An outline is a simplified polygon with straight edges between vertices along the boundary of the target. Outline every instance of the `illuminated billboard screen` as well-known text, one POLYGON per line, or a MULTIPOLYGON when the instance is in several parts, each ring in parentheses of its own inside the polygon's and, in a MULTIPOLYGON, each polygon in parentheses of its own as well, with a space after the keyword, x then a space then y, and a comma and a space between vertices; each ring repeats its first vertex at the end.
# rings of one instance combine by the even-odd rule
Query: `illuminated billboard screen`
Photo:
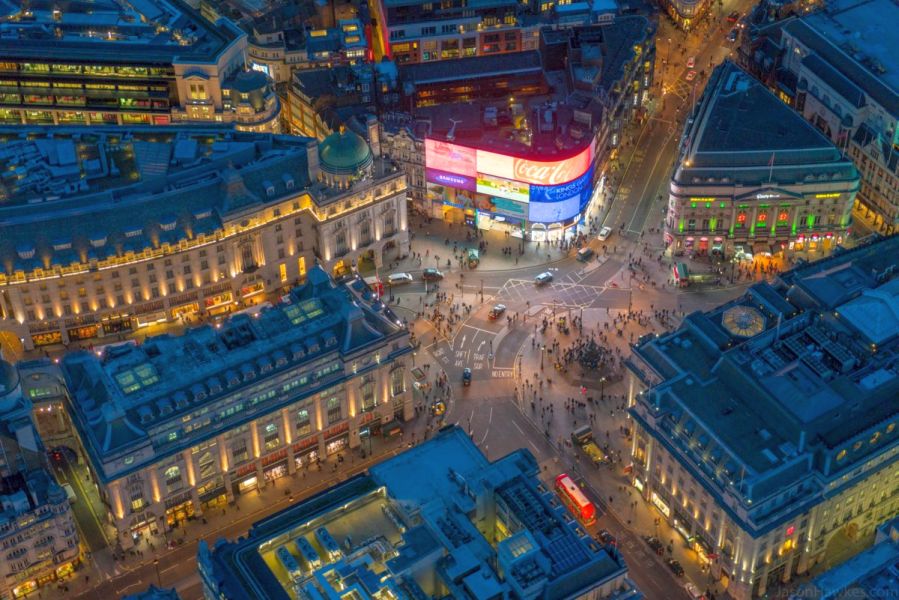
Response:
POLYGON ((527 219, 528 215, 528 205, 524 203, 497 197, 493 197, 489 199, 489 204, 483 203, 478 205, 479 210, 508 217, 516 218, 522 220, 527 219))
POLYGON ((447 142, 435 140, 428 138, 425 142, 425 162, 427 168, 460 175, 476 179, 478 173, 477 164, 477 153, 475 149, 447 142))
POLYGON ((479 187, 475 179, 465 176, 430 168, 426 168, 426 180, 429 182, 455 188, 474 192, 479 187))
POLYGON ((533 222, 550 223, 560 222, 572 218, 581 212, 589 199, 591 194, 592 169, 589 169, 586 173, 574 180, 565 184, 553 186, 542 186, 534 185, 530 186, 529 220, 533 222))
POLYGON ((521 202, 528 202, 530 186, 528 184, 479 173, 477 180, 477 186, 476 191, 480 193, 521 202))
POLYGON ((588 147, 570 158, 554 161, 541 161, 500 154, 478 149, 476 152, 478 172, 524 183, 548 186, 563 184, 576 179, 590 169, 591 152, 588 147))

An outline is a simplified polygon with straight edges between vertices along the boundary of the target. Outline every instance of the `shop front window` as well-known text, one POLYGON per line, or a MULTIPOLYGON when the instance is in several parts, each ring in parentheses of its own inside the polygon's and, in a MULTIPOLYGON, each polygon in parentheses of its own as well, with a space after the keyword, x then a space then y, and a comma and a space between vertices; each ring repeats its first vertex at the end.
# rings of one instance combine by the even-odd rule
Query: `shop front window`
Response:
POLYGON ((165 470, 165 475, 166 487, 169 494, 181 488, 183 484, 180 468, 177 466, 172 466, 165 470))
POLYGON ((201 481, 204 481, 216 473, 215 462, 211 452, 207 451, 200 458, 198 462, 200 478, 201 481))
POLYGON ((327 410, 328 424, 332 425, 343 419, 342 408, 340 398, 335 396, 328 399, 327 402, 327 410))
POLYGON ((395 367, 393 371, 391 371, 391 387, 392 395, 396 396, 405 392, 405 385, 404 372, 402 367, 395 367))
POLYGON ((375 383, 370 379, 363 383, 361 388, 362 396, 362 412, 367 412, 374 409, 375 405, 375 383))
POLYGON ((309 409, 307 408, 302 408, 297 411, 296 420, 296 431, 298 436, 304 436, 309 434, 312 430, 309 409))
POLYGON ((272 450, 278 447, 280 443, 278 428, 275 423, 268 423, 265 428, 264 445, 266 450, 272 450))
POLYGON ((234 442, 232 449, 232 458, 234 464, 239 464, 245 462, 248 458, 248 453, 245 440, 241 439, 234 442))

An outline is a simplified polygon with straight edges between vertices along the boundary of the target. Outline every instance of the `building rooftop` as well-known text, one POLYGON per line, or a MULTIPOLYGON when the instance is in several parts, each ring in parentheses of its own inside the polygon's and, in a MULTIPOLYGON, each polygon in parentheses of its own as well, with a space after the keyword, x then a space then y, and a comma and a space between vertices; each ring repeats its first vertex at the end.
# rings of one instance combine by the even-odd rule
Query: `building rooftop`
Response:
POLYGON ((66 491, 43 469, 36 469, 25 472, 20 472, 0 478, 0 526, 7 523, 18 520, 21 516, 32 512, 49 503, 58 504, 66 499, 66 491))
POLYGON ((306 153, 316 149, 314 139, 240 132, 224 128, 186 128, 92 127, 88 128, 0 128, 0 274, 68 266, 156 248, 217 231, 227 219, 243 211, 297 195, 311 184, 306 153))
MULTIPOLYGON (((92 352, 74 352, 63 358, 62 367, 71 399, 73 422, 101 477, 119 476, 230 429, 344 380, 344 362, 361 353, 359 371, 377 367, 374 352, 392 340, 399 341, 406 331, 397 317, 358 280, 336 285, 318 266, 309 272, 306 283, 290 292, 289 300, 253 315, 237 314, 221 325, 192 328, 178 336, 163 335, 147 338, 141 346, 128 345, 108 347, 100 356, 92 352), (274 389, 252 393, 257 381, 287 373, 295 373, 279 395, 274 389), (208 409, 228 399, 221 411, 208 409)), ((387 360, 408 350, 405 345, 397 345, 381 358, 387 360)))
POLYGON ((186 3, 179 0, 143 0, 121 3, 110 0, 99 0, 88 3, 59 3, 48 0, 34 0, 24 4, 15 3, 15 11, 3 15, 4 19, 0 24, 0 54, 7 60, 24 60, 103 63, 144 65, 156 65, 161 68, 175 64, 213 63, 226 48, 244 35, 233 23, 223 18, 216 24, 209 23, 186 3))
MULTIPOLYGON (((555 30, 563 35, 567 32, 570 37, 569 66, 573 80, 605 95, 614 95, 616 86, 624 76, 625 66, 636 58, 641 43, 649 36, 654 35, 654 26, 646 17, 638 15, 617 16, 611 23, 574 28, 555 30)), ((553 32, 548 28, 545 33, 553 32)))
POLYGON ((829 0, 825 9, 787 22, 784 26, 785 31, 799 39, 837 73, 821 75, 826 81, 835 83, 834 87, 839 90, 852 86, 862 90, 888 111, 894 118, 899 116, 899 60, 895 49, 899 46, 899 34, 893 24, 899 21, 899 5, 892 0, 829 0))
MULTIPOLYGON (((447 427, 423 443, 373 467, 369 474, 358 476, 253 525, 247 538, 232 542, 220 540, 211 552, 202 544, 198 555, 205 585, 234 600, 307 597, 333 597, 336 591, 354 590, 354 597, 365 599, 388 593, 400 598, 453 598, 540 597, 548 600, 575 597, 608 582, 625 597, 630 582, 625 578, 626 568, 617 552, 600 547, 570 516, 552 493, 538 482, 539 465, 526 449, 489 463, 460 427, 447 427), (321 559, 321 566, 310 566, 298 546, 310 546, 321 559), (292 577, 284 566, 292 561, 297 565, 292 577), (340 541, 330 552, 328 538, 340 541), (286 551, 289 558, 277 558, 286 551)), ((631 597, 639 597, 630 586, 631 597)))
MULTIPOLYGON (((451 140, 455 143, 517 156, 538 157, 542 160, 561 159, 578 153, 588 146, 590 129, 575 120, 575 109, 567 104, 542 98, 519 98, 514 106, 504 103, 474 102, 422 107, 415 110, 414 117, 417 124, 427 122, 427 137, 442 140, 451 140), (487 120, 487 112, 493 110, 494 120, 487 120)), ((584 113, 590 114, 589 107, 584 113)))
MULTIPOLYGON (((690 314, 678 330, 639 342, 630 361, 631 370, 648 382, 650 371, 661 381, 641 398, 655 419, 654 432, 690 465, 713 491, 728 492, 757 505, 769 495, 816 471, 823 480, 833 480, 899 442, 896 426, 899 406, 892 400, 899 396, 899 330, 894 323, 899 306, 899 278, 895 278, 895 258, 899 253, 899 239, 894 236, 785 272, 776 282, 754 285, 741 297, 708 312, 690 314)), ((644 414, 640 406, 632 412, 639 419, 644 414)))
POLYGON ((534 50, 519 52, 445 60, 433 62, 400 65, 399 70, 401 79, 420 85, 444 82, 452 82, 473 78, 487 78, 499 75, 509 75, 538 72, 542 70, 539 51, 534 50))
POLYGON ((869 599, 884 598, 894 595, 899 587, 899 541, 892 539, 886 539, 833 568, 814 578, 811 582, 804 584, 791 596, 789 600, 847 600, 851 598, 869 599))
POLYGON ((136 594, 130 594, 122 598, 122 600, 180 600, 180 597, 175 588, 158 588, 154 585, 151 584, 147 590, 136 594))
POLYGON ((818 181, 857 180, 858 175, 852 163, 818 130, 780 100, 761 83, 733 63, 727 61, 714 70, 707 86, 684 130, 681 145, 681 154, 673 178, 681 184, 730 183, 747 185, 812 183, 818 181))

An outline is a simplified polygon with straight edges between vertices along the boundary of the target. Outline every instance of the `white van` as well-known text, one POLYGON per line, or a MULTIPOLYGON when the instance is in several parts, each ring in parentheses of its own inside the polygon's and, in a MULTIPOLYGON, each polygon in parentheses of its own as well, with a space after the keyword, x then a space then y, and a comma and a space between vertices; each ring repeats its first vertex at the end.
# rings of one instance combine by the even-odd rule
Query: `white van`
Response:
POLYGON ((410 283, 414 280, 413 276, 411 274, 403 272, 398 273, 393 273, 388 276, 388 284, 392 286, 400 285, 410 283))

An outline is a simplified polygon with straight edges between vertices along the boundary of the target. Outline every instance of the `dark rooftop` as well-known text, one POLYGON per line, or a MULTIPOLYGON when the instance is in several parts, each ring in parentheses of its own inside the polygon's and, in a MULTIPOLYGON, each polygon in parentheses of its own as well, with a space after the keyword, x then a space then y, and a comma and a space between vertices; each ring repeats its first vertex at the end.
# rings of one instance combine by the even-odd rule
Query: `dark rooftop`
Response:
POLYGON ((628 365, 637 373, 648 368, 663 380, 648 394, 644 393, 633 414, 643 419, 643 404, 648 402, 655 417, 654 432, 688 456, 684 461, 699 466, 716 492, 739 483, 739 491, 751 500, 762 500, 768 492, 820 469, 822 478, 834 478, 899 442, 896 426, 884 427, 899 415, 899 325, 899 279, 894 271, 899 253, 899 237, 888 237, 785 272, 774 282, 753 285, 743 296, 707 312, 690 314, 678 330, 639 342, 628 365), (813 458, 806 463, 799 459, 806 454, 813 458))
POLYGON ((400 78, 418 84, 423 84, 466 79, 492 77, 498 75, 507 75, 521 73, 541 72, 542 68, 540 56, 537 50, 439 61, 400 66, 400 78))

